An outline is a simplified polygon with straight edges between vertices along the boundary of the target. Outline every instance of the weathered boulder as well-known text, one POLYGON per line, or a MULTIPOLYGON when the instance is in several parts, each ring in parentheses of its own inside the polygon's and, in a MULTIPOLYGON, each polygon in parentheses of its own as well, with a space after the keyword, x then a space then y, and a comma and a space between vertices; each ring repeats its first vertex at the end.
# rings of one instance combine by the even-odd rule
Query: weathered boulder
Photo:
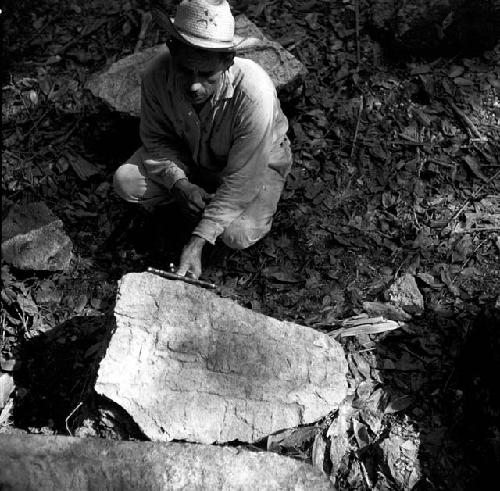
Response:
MULTIPOLYGON (((117 111, 134 116, 140 116, 140 82, 141 72, 152 58, 165 51, 166 47, 162 44, 128 56, 116 62, 103 72, 92 76, 87 83, 86 87, 91 91, 93 95, 103 100, 117 111)), ((299 61, 278 43, 266 39, 259 28, 243 15, 238 15, 235 20, 235 29, 237 34, 241 36, 258 38, 263 40, 263 45, 241 55, 258 63, 266 70, 275 84, 278 90, 292 90, 305 75, 306 69, 299 61)))
POLYGON ((289 458, 266 452, 251 452, 243 448, 208 446, 183 443, 123 442, 90 438, 81 439, 72 437, 28 435, 0 435, 0 488, 16 490, 102 490, 171 490, 175 489, 204 490, 323 490, 332 489, 328 479, 309 465, 289 458))
POLYGON ((2 244, 1 248, 3 259, 17 268, 25 270, 39 270, 52 271, 68 269, 72 256, 72 244, 71 240, 64 231, 62 221, 55 216, 43 201, 24 205, 13 205, 2 224, 2 244))
POLYGON ((98 372, 96 391, 117 403, 133 418, 145 435, 154 440, 167 441, 177 439, 204 443, 238 441, 253 442, 279 430, 313 422, 336 409, 345 396, 347 388, 346 377, 347 365, 342 347, 328 336, 309 328, 288 322, 282 322, 244 308, 229 299, 221 298, 209 291, 181 282, 171 281, 149 273, 125 275, 121 280, 115 310, 116 328, 98 372))
POLYGON ((460 52, 468 54, 480 53, 486 49, 492 49, 500 38, 500 2, 493 0, 410 0, 403 2, 396 0, 361 0, 360 11, 367 16, 368 25, 379 32, 390 47, 402 53, 428 54, 434 57, 438 54, 450 54, 460 52))
POLYGON ((405 273, 394 282, 389 288, 386 293, 386 296, 389 302, 407 312, 417 314, 422 313, 424 306, 424 299, 417 285, 414 277, 410 273, 405 273))

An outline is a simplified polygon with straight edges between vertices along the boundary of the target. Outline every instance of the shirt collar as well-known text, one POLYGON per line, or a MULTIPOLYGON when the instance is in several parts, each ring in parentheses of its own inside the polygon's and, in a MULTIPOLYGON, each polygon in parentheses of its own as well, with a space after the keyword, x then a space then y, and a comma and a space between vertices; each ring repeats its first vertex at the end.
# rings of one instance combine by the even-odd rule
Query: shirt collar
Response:
POLYGON ((218 102, 223 99, 231 99, 234 94, 234 75, 233 66, 231 66, 222 74, 222 78, 220 86, 218 90, 214 95, 213 99, 214 105, 218 102))

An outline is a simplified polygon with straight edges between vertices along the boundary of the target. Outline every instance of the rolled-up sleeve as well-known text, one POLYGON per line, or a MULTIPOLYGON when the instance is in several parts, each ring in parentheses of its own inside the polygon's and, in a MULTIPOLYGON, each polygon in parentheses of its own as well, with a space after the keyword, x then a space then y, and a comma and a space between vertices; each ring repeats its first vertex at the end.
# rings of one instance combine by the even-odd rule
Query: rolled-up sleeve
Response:
POLYGON ((210 204, 206 208, 202 218, 193 233, 213 244, 224 229, 240 216, 249 204, 258 194, 262 186, 272 147, 273 133, 274 102, 272 91, 267 91, 258 99, 245 98, 236 112, 234 124, 233 136, 226 166, 222 175, 222 182, 210 204))
MULTIPOLYGON (((151 70, 146 71, 143 77, 141 87, 141 105, 140 136, 145 152, 144 165, 148 174, 152 179, 170 189, 177 181, 186 177, 185 172, 186 168, 185 163, 189 156, 180 144, 179 139, 170 121, 163 111, 157 95, 164 87, 160 86, 166 81, 165 70, 159 74, 154 69, 158 67, 153 66, 151 70)), ((157 62, 169 63, 165 59, 155 61, 157 62)))

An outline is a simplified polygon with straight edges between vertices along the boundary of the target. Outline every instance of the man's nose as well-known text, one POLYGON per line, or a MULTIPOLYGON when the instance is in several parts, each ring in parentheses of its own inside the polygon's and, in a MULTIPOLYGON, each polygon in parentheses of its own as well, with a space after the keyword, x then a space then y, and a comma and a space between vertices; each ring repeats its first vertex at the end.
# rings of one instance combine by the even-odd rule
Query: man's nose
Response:
POLYGON ((202 88, 202 84, 198 81, 191 81, 189 87, 190 92, 195 93, 197 92, 202 88))

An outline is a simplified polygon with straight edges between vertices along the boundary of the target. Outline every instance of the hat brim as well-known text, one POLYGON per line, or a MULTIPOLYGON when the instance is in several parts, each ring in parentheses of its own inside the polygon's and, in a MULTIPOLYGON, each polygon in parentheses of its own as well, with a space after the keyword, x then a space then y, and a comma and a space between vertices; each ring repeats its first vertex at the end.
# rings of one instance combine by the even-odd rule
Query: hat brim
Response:
POLYGON ((236 51, 241 44, 246 40, 240 36, 234 35, 233 40, 229 42, 216 41, 200 37, 193 36, 186 33, 175 26, 174 21, 167 16, 163 16, 163 26, 170 35, 192 47, 217 52, 229 52, 236 51))

